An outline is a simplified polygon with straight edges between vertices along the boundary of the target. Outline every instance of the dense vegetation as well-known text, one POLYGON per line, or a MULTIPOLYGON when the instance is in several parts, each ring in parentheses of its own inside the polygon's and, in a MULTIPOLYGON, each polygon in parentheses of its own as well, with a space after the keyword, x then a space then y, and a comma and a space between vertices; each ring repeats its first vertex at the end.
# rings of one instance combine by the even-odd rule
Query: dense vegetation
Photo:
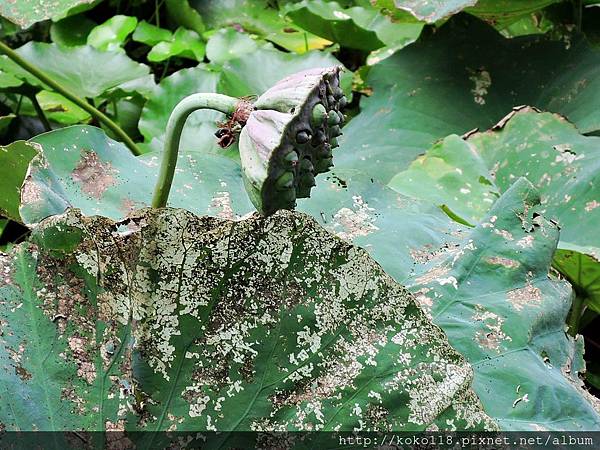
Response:
MULTIPOLYGON (((68 0, 50 1, 0 2, 0 327, 0 428, 10 430, 499 430, 600 430, 600 233, 600 3, 588 0, 418 0, 274 0, 68 0), (218 93, 241 98, 268 112, 243 121, 227 146, 214 132, 232 118, 215 111, 194 111, 184 129, 168 206, 181 209, 150 209, 171 112, 182 99, 195 93, 218 93), (252 178, 246 160, 250 144, 275 154, 293 146, 300 154, 303 185, 265 172, 252 178), (305 70, 343 66, 338 87, 337 70, 313 71, 315 81, 290 101, 281 99, 281 79, 305 70), (284 122, 280 106, 294 101, 284 122)), ((147 449, 156 437, 143 435, 147 449)))

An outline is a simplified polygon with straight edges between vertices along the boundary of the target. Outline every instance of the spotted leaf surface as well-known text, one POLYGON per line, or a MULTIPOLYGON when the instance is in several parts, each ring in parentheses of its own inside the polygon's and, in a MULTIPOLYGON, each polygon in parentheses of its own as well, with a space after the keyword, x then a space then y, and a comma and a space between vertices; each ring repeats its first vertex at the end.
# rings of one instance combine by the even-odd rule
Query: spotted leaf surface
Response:
POLYGON ((599 401, 586 391, 579 376, 585 369, 583 358, 583 337, 574 339, 566 334, 565 322, 574 292, 568 283, 549 277, 548 272, 558 240, 557 225, 532 212, 541 199, 534 187, 524 179, 518 179, 497 202, 480 224, 465 238, 461 246, 435 255, 428 264, 428 271, 412 279, 410 285, 421 305, 434 322, 444 329, 452 346, 468 359, 475 371, 474 387, 486 410, 504 430, 597 430, 600 425, 599 401))
POLYGON ((558 115, 538 112, 531 108, 520 108, 510 113, 488 132, 473 134, 464 140, 455 135, 446 138, 412 163, 409 169, 396 175, 388 185, 401 193, 449 207, 451 212, 472 223, 477 223, 492 205, 500 192, 504 191, 519 177, 523 176, 530 180, 540 192, 541 202, 538 210, 547 217, 557 221, 561 228, 559 247, 555 265, 577 288, 590 307, 600 312, 600 237, 589 228, 600 221, 600 137, 581 135, 574 126, 558 115), (418 179, 425 188, 420 188, 415 184, 418 179))
POLYGON ((434 34, 426 36, 371 68, 365 82, 373 94, 361 102, 361 113, 346 126, 340 144, 342 150, 336 156, 335 166, 360 170, 371 174, 385 183, 438 140, 450 134, 463 134, 477 127, 489 129, 516 106, 525 104, 564 115, 585 134, 600 130, 600 51, 590 48, 584 40, 574 38, 567 44, 538 36, 505 39, 490 26, 470 16, 460 15, 451 19, 434 34))
MULTIPOLYGON (((123 145, 109 138, 98 128, 86 126, 76 126, 62 129, 36 137, 34 145, 40 150, 31 163, 21 194, 20 220, 31 227, 48 216, 61 214, 69 207, 80 208, 85 215, 101 215, 119 221, 136 208, 149 206, 160 160, 160 154, 150 153, 138 158, 132 157, 123 145)), ((311 215, 330 231, 345 240, 364 247, 399 282, 420 269, 419 262, 433 249, 456 246, 466 228, 454 222, 430 202, 417 200, 400 194, 360 172, 336 169, 330 174, 323 174, 308 199, 298 199, 297 209, 311 215)), ((232 219, 241 217, 254 210, 243 186, 240 165, 230 158, 199 152, 184 152, 180 157, 169 204, 184 208, 194 213, 232 219)), ((15 208, 18 204, 18 191, 13 199, 15 208)), ((22 170, 22 178, 26 173, 25 160, 22 170)))
POLYGON ((79 12, 92 7, 98 0, 19 0, 17 1, 3 0, 0 3, 0 15, 23 28, 27 28, 37 22, 49 19, 55 20, 67 16, 71 12, 75 11, 79 12))
MULTIPOLYGON (((363 430, 486 429, 495 428, 471 389, 472 369, 449 345, 442 330, 431 324, 408 291, 391 279, 364 251, 329 234, 312 219, 299 213, 281 212, 264 220, 256 216, 237 222, 196 216, 180 209, 140 210, 121 223, 100 217, 84 218, 76 209, 44 221, 34 232, 29 242, 0 257, 2 279, 0 317, 3 324, 0 419, 6 429, 163 430, 363 430)), ((141 439, 159 439, 150 433, 141 439)))
MULTIPOLYGON (((60 214, 72 206, 79 208, 87 215, 101 215, 114 218, 123 218, 135 208, 149 205, 159 169, 160 155, 151 153, 139 158, 133 157, 124 145, 107 137, 102 130, 89 126, 72 126, 37 136, 32 140, 39 152, 32 161, 21 192, 20 216, 24 223, 32 226, 50 215, 60 214)), ((243 188, 240 167, 235 161, 220 155, 198 152, 186 152, 179 155, 177 173, 174 181, 170 205, 192 209, 201 214, 208 214, 232 219, 253 210, 243 188)))

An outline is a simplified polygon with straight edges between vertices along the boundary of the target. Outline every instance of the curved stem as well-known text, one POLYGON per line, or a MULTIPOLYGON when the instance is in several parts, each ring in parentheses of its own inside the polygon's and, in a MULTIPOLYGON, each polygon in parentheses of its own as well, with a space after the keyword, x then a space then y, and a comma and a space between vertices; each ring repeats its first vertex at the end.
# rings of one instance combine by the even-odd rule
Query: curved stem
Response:
POLYGON ((131 151, 136 156, 142 153, 130 137, 114 122, 107 116, 54 80, 41 70, 24 59, 16 52, 0 40, 0 53, 4 54, 23 69, 30 73, 52 89, 65 97, 87 112, 113 132, 115 136, 123 142, 131 151))
POLYGON ((234 113, 237 107, 239 99, 219 94, 205 93, 199 93, 188 96, 176 105, 168 120, 161 166, 159 175, 154 192, 152 203, 152 207, 159 208, 166 206, 174 175, 182 130, 189 115, 193 112, 200 109, 212 109, 230 115, 234 113))

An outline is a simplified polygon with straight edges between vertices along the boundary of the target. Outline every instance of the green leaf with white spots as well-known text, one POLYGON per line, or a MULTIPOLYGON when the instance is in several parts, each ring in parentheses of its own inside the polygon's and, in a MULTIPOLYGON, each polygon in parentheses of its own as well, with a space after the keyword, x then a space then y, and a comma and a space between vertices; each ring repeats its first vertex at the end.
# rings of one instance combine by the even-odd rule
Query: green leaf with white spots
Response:
POLYGON ((495 419, 503 430, 594 430, 600 427, 600 402, 585 390, 579 375, 586 371, 583 356, 583 337, 573 339, 565 333, 565 322, 573 295, 569 284, 549 277, 548 273, 559 235, 557 225, 532 212, 541 200, 534 187, 524 179, 518 179, 495 204, 489 214, 464 240, 460 247, 441 252, 429 262, 427 271, 414 278, 409 286, 426 312, 446 333, 452 346, 468 359, 475 371, 474 387, 487 413, 495 419))
POLYGON ((557 221, 561 228, 559 251, 554 263, 555 267, 573 283, 578 294, 593 310, 600 311, 600 237, 593 229, 600 220, 600 137, 581 135, 574 126, 558 115, 537 112, 528 107, 511 112, 489 132, 471 134, 465 141, 454 135, 445 139, 411 164, 408 170, 398 173, 388 185, 401 193, 448 207, 450 211, 469 222, 476 223, 486 214, 498 192, 506 191, 516 178, 525 177, 535 184, 542 198, 539 211, 549 218, 557 221))
POLYGON ((57 20, 72 14, 78 13, 89 9, 99 2, 99 0, 20 0, 16 1, 4 0, 0 2, 0 15, 23 28, 27 28, 37 22, 49 19, 57 20))
MULTIPOLYGON (((25 223, 31 226, 52 215, 60 214, 69 207, 77 207, 87 215, 101 215, 114 218, 122 218, 136 208, 150 204, 159 169, 160 154, 147 154, 139 158, 134 157, 121 143, 108 138, 102 130, 89 126, 73 126, 37 136, 29 142, 38 144, 39 154, 33 159, 21 193, 20 216, 25 223)), ((179 155, 177 174, 174 181, 170 205, 192 209, 198 213, 233 218, 238 214, 245 214, 253 210, 243 188, 239 165, 230 159, 219 155, 196 152, 186 152, 179 155)))
POLYGON ((435 33, 424 37, 371 68, 365 81, 374 93, 361 101, 361 113, 348 123, 340 140, 341 149, 336 158, 336 166, 370 173, 386 183, 438 140, 450 134, 463 134, 475 128, 489 129, 515 106, 527 104, 564 115, 586 134, 600 130, 600 51, 591 49, 584 40, 573 38, 567 50, 564 42, 551 41, 539 36, 506 39, 488 25, 470 16, 460 15, 450 20, 435 33))
MULTIPOLYGON (((46 74, 80 97, 96 97, 127 82, 145 78, 149 73, 149 68, 132 60, 122 51, 100 51, 90 46, 62 47, 58 45, 38 42, 29 42, 16 50, 21 57, 38 67, 42 67, 46 74)), ((35 86, 45 87, 38 79, 3 56, 0 60, 0 70, 10 74, 35 86)))
POLYGON ((26 176, 29 164, 33 157, 37 154, 35 146, 25 141, 17 141, 5 146, 0 146, 0 215, 7 217, 18 222, 22 222, 19 212, 21 186, 26 176))
POLYGON ((300 2, 288 4, 283 11, 298 26, 317 35, 346 47, 368 51, 372 51, 385 46, 395 46, 399 48, 417 39, 423 27, 422 23, 393 22, 390 18, 379 13, 376 8, 356 6, 349 8, 344 8, 338 3, 334 1, 312 0, 304 0, 300 2))
POLYGON ((426 154, 417 158, 406 171, 401 172, 393 177, 388 185, 395 190, 403 194, 428 201, 448 209, 461 218, 474 223, 485 215, 498 196, 498 190, 490 180, 489 168, 486 163, 469 144, 456 135, 451 135, 433 146, 426 154))
MULTIPOLYGON (((22 244, 9 255, 1 254, 0 318, 3 322, 0 419, 7 430, 212 430, 245 431, 256 430, 350 430, 361 425, 371 430, 496 429, 471 389, 472 369, 449 345, 442 331, 430 323, 409 292, 390 278, 363 250, 352 246, 324 231, 313 219, 299 213, 281 212, 265 219, 256 216, 237 222, 199 217, 182 210, 166 209, 137 211, 128 220, 116 223, 101 217, 85 218, 76 209, 41 223, 28 243, 22 244)), ((126 436, 146 448, 157 448, 167 436, 150 434, 126 436)), ((227 446, 230 436, 226 432, 218 444, 227 446)))
POLYGON ((421 270, 423 261, 428 260, 437 249, 455 248, 462 239, 466 228, 449 219, 446 215, 431 203, 417 200, 400 194, 374 180, 369 175, 351 170, 338 170, 334 168, 331 173, 322 174, 318 176, 310 198, 297 200, 297 209, 316 218, 323 227, 345 240, 366 249, 373 258, 392 276, 400 283, 421 270))

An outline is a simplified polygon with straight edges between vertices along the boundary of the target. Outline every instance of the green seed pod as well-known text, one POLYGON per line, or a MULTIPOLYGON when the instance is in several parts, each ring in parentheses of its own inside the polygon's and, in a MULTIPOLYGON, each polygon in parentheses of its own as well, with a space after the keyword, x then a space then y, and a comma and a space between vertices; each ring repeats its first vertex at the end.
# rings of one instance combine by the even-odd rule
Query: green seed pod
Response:
POLYGON ((322 69, 314 69, 302 72, 282 80, 258 98, 240 135, 239 146, 244 182, 250 198, 260 213, 264 215, 269 215, 282 208, 294 208, 296 198, 310 197, 310 190, 315 185, 314 175, 325 172, 332 166, 332 158, 330 141, 339 130, 337 125, 340 121, 337 111, 339 101, 329 104, 327 97, 322 97, 329 88, 334 97, 339 88, 339 66, 322 69), (329 120, 336 121, 336 125, 330 125, 329 120))

